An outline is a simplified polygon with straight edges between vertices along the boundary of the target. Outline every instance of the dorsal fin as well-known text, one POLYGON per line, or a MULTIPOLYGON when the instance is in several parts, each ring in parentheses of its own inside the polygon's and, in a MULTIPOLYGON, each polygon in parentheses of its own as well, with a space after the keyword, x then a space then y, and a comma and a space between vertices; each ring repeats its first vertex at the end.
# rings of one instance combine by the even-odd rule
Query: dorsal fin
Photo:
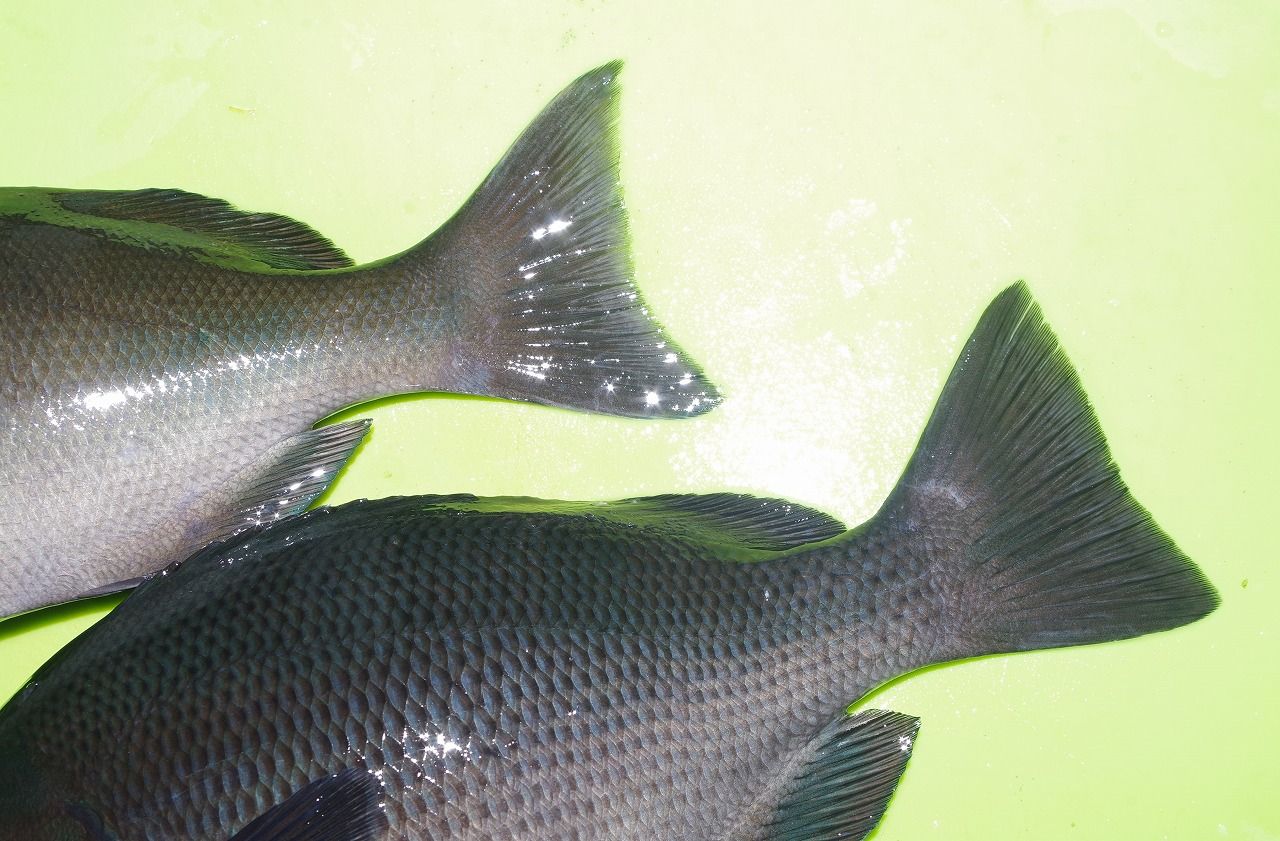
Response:
POLYGON ((685 533, 706 542, 726 542, 766 551, 780 551, 831 538, 845 532, 844 524, 832 517, 809 507, 781 499, 729 493, 698 494, 670 494, 636 498, 598 505, 592 512, 644 525, 660 525, 665 531, 685 533))
POLYGON ((683 537, 706 543, 729 544, 762 551, 780 551, 831 538, 846 531, 842 523, 826 514, 806 506, 780 499, 732 493, 670 494, 603 502, 578 502, 509 497, 478 498, 466 496, 420 497, 422 503, 443 508, 498 514, 510 512, 592 516, 657 530, 666 535, 683 537))
POLYGON ((253 555, 269 545, 264 531, 284 539, 311 529, 318 518, 345 523, 358 522, 387 512, 408 509, 490 515, 527 514, 573 517, 596 517, 706 544, 720 544, 761 551, 782 551, 841 535, 846 530, 840 521, 809 507, 779 499, 729 493, 697 495, 662 495, 603 502, 548 500, 529 497, 478 497, 470 494, 424 495, 353 501, 332 508, 324 507, 294 516, 276 524, 263 522, 208 544, 185 560, 175 562, 142 582, 135 594, 147 591, 151 582, 178 573, 190 577, 218 567, 209 561, 253 555))
POLYGON ((66 190, 38 188, 0 189, 0 215, 23 217, 29 221, 70 228, 148 249, 184 253, 214 264, 241 270, 318 270, 350 267, 353 263, 343 251, 309 226, 279 214, 242 212, 225 201, 175 189, 146 189, 131 191, 66 190))

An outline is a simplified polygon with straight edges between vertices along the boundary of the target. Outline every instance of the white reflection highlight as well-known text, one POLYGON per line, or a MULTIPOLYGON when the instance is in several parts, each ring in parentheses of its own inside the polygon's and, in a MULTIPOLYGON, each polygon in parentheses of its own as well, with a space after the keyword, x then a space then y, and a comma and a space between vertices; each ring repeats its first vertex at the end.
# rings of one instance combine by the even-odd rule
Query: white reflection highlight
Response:
MULTIPOLYGON (((436 755, 447 755, 451 753, 463 751, 464 747, 457 742, 446 738, 443 733, 436 735, 435 743, 437 750, 435 751, 436 755)), ((429 746, 427 751, 430 752, 429 746)))
MULTIPOLYGON (((224 358, 200 367, 181 368, 152 375, 146 382, 101 388, 89 392, 46 397, 41 407, 50 426, 58 428, 65 422, 80 430, 85 428, 76 421, 100 422, 96 415, 112 411, 128 411, 120 407, 134 407, 138 404, 158 399, 178 399, 207 390, 229 377, 239 378, 269 375, 274 368, 323 352, 324 348, 319 344, 314 343, 309 346, 299 346, 279 351, 272 351, 224 358)), ((337 346, 336 341, 330 340, 330 346, 337 346)))
POLYGON ((569 227, 572 223, 568 221, 557 219, 545 227, 541 227, 534 230, 531 235, 534 240, 540 240, 549 234, 557 233, 564 230, 569 227))
POLYGON ((117 390, 92 392, 84 397, 83 402, 85 407, 92 410, 106 410, 124 403, 127 399, 124 391, 117 390))

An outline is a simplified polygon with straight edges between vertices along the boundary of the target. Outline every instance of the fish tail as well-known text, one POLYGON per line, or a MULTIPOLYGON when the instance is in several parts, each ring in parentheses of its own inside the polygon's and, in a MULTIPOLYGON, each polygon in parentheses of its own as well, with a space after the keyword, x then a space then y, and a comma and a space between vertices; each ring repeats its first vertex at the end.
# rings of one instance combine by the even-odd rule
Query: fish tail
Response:
POLYGON ((619 62, 612 62, 583 75, 559 94, 527 128, 467 202, 437 233, 407 255, 427 284, 445 285, 455 329, 449 390, 505 397, 570 408, 637 417, 685 417, 707 412, 721 398, 700 367, 673 342, 654 319, 634 283, 627 216, 619 184, 616 126, 619 62))
POLYGON ((905 473, 874 522, 902 537, 925 562, 940 597, 951 650, 938 659, 1109 641, 1177 627, 1213 612, 1220 599, 1211 584, 1129 491, 1111 457, 1097 419, 1074 370, 1024 283, 1006 288, 986 310, 953 369, 905 473))

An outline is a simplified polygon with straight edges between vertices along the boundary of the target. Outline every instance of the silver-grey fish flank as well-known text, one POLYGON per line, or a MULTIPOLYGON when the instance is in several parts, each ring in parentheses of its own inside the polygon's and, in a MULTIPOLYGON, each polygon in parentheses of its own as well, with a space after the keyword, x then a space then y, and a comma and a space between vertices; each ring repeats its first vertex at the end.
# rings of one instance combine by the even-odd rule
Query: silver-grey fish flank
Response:
POLYGON ((311 431, 311 424, 345 406, 383 395, 423 390, 481 394, 631 416, 682 417, 705 412, 720 399, 699 368, 663 334, 634 288, 617 167, 615 62, 585 75, 562 92, 527 129, 467 203, 433 237, 398 256, 359 268, 308 227, 277 215, 240 212, 220 201, 169 189, 124 192, 0 188, 0 340, 6 360, 0 367, 0 616, 120 586, 251 524, 300 512, 319 494, 365 435, 362 420, 311 431))
POLYGON ((728 494, 653 497, 604 504, 454 496, 387 499, 319 510, 215 545, 150 581, 47 664, 0 714, 0 840, 234 841, 510 839, 859 839, 875 826, 913 747, 915 720, 892 713, 845 714, 845 706, 882 682, 924 665, 988 653, 1099 642, 1180 626, 1214 610, 1217 594, 1123 485, 1072 368, 1023 284, 1006 289, 988 309, 962 353, 900 483, 873 519, 850 531, 819 513, 786 502, 728 494))

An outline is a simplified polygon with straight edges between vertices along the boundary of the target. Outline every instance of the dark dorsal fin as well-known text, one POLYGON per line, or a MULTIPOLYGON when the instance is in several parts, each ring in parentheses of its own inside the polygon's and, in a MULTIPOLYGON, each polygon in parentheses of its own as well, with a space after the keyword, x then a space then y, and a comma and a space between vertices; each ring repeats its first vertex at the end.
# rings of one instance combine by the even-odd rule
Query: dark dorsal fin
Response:
MULTIPOLYGON (((286 542, 303 533, 315 536, 319 519, 339 528, 396 512, 409 511, 480 515, 526 514, 571 517, 595 517, 653 531, 663 536, 761 551, 782 551, 840 535, 846 530, 841 522, 815 509, 780 499, 728 493, 698 495, 663 495, 604 502, 547 500, 529 497, 479 497, 468 494, 407 496, 349 502, 339 506, 314 509, 273 524, 264 520, 212 543, 141 582, 135 596, 145 593, 153 582, 175 574, 189 578, 220 567, 215 562, 230 556, 247 557, 269 550, 274 540, 286 542)), ((137 603, 132 597, 120 610, 137 603)), ((354 430, 350 440, 359 443, 354 430)))
POLYGON ((381 802, 382 790, 378 780, 368 772, 358 769, 347 769, 335 775, 311 782, 255 819, 233 836, 229 841, 377 841, 386 837, 389 827, 381 802))
POLYGON ((209 252, 258 261, 271 268, 307 270, 342 268, 353 265, 349 257, 329 240, 307 225, 278 214, 242 212, 225 201, 175 189, 145 189, 134 191, 67 191, 55 194, 55 201, 72 212, 110 219, 163 225, 206 237, 210 243, 209 252))
POLYGON ((637 498, 602 504, 592 511, 614 519, 662 526, 666 531, 686 533, 705 542, 727 542, 765 551, 780 551, 831 538, 845 532, 845 527, 841 522, 820 511, 781 499, 729 493, 714 493, 701 495, 681 495, 671 494, 637 498))
POLYGON ((222 200, 174 189, 146 189, 131 191, 63 190, 38 188, 0 189, 0 216, 21 217, 31 221, 80 230, 89 234, 122 241, 143 248, 189 254, 218 265, 241 270, 315 270, 343 268, 353 265, 352 260, 329 240, 310 227, 280 214, 243 212, 222 200))
POLYGON ((853 716, 844 716, 823 729, 811 744, 811 754, 784 789, 773 818, 765 827, 763 837, 769 841, 860 841, 878 824, 899 781, 910 755, 919 725, 919 719, 892 712, 869 710, 853 716))
POLYGON ((780 499, 732 493, 699 494, 669 494, 604 502, 575 502, 512 497, 479 498, 466 496, 419 497, 423 504, 449 509, 497 514, 510 512, 576 516, 593 516, 656 530, 666 535, 682 537, 704 543, 728 544, 762 551, 780 551, 831 538, 846 531, 843 524, 826 514, 806 506, 780 499))

